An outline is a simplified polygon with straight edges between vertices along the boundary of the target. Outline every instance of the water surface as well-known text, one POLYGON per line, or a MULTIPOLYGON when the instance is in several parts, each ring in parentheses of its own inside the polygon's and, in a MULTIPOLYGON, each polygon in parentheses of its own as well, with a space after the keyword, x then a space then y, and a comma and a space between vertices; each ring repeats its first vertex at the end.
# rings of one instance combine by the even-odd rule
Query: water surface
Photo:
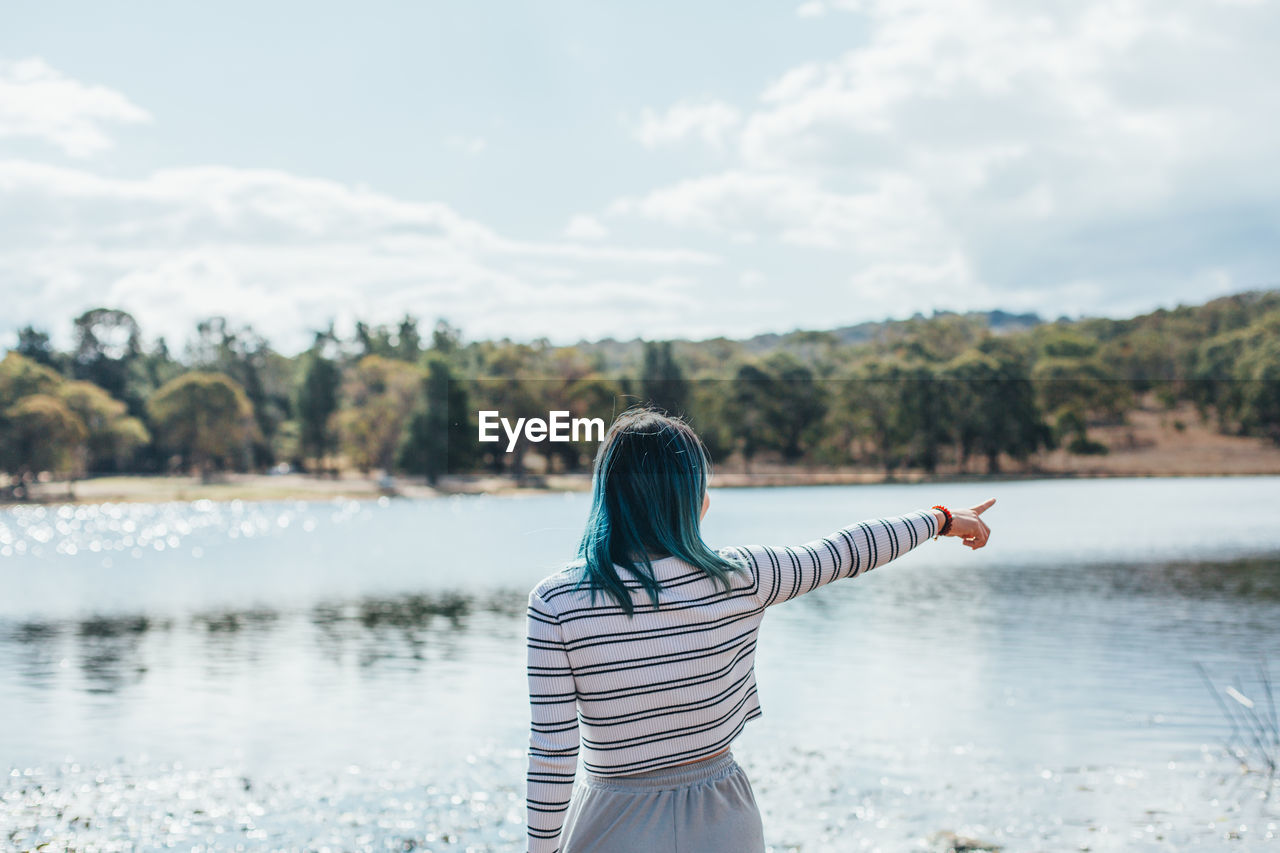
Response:
MULTIPOLYGON (((528 718, 523 635, 526 591, 572 553, 587 511, 587 494, 323 503, 179 503, 25 508, 0 511, 0 751, 8 771, 0 827, 23 841, 74 838, 109 848, 112 838, 261 849, 334 846, 352 849, 522 849, 524 752, 528 718)), ((735 742, 733 751, 753 782, 774 850, 934 849, 930 834, 947 829, 1001 843, 1007 849, 1261 849, 1275 843, 1277 816, 1266 782, 1226 757, 1224 743, 1242 747, 1195 666, 1264 704, 1258 668, 1266 653, 1280 658, 1280 526, 1274 520, 1280 478, 1177 478, 714 490, 704 533, 711 544, 798 544, 849 522, 943 503, 962 507, 995 495, 990 545, 974 553, 953 540, 930 541, 864 577, 831 585, 771 609, 763 624, 756 665, 763 713, 735 742)))

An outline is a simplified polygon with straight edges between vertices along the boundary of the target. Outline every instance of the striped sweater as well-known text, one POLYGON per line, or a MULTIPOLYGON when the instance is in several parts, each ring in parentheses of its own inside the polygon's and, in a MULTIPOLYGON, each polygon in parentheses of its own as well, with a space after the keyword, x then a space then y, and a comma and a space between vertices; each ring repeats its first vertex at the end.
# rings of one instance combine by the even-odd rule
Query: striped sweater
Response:
POLYGON ((527 782, 528 853, 556 853, 581 750, 584 771, 601 777, 634 774, 708 757, 726 747, 750 720, 762 715, 754 672, 756 639, 765 609, 840 578, 852 578, 896 558, 937 533, 937 518, 930 509, 899 516, 861 521, 798 547, 748 546, 722 549, 721 553, 751 571, 732 574, 732 592, 699 569, 673 556, 652 561, 654 575, 662 584, 657 609, 637 580, 624 578, 636 607, 633 620, 606 594, 597 592, 594 607, 586 590, 574 591, 572 568, 540 580, 528 596, 528 673, 531 713, 527 782))

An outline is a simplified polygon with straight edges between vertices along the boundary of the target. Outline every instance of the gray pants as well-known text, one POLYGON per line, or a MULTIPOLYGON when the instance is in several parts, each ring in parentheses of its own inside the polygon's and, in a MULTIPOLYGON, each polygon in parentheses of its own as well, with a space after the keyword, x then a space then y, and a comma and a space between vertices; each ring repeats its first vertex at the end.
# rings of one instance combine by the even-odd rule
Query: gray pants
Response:
POLYGON ((621 777, 601 777, 586 773, 584 782, 574 788, 563 826, 560 853, 750 853, 765 853, 762 821, 750 783, 730 751, 719 756, 690 764, 621 777))

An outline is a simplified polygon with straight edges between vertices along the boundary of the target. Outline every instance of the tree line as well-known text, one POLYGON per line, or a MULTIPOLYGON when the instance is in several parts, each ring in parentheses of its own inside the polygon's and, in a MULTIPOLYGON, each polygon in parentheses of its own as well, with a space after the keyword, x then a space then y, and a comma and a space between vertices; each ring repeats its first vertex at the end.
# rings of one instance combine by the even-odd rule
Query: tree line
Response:
POLYGON ((544 417, 553 410, 608 420, 630 405, 647 401, 691 420, 719 462, 878 466, 889 474, 909 468, 933 473, 942 464, 999 471, 1002 459, 1023 460, 1057 446, 1081 454, 1106 452, 1088 430, 1121 422, 1146 397, 1170 408, 1187 401, 1225 433, 1265 436, 1280 445, 1280 290, 1253 291, 1121 320, 1091 318, 999 326, 991 313, 942 313, 839 330, 699 341, 597 341, 557 347, 547 341, 465 340, 460 330, 441 319, 424 335, 416 317, 378 326, 359 322, 349 339, 323 328, 301 354, 283 355, 249 325, 235 327, 220 316, 201 321, 181 354, 172 354, 162 336, 146 347, 137 321, 125 310, 98 307, 73 319, 73 347, 58 351, 46 330, 24 327, 0 364, 0 470, 10 477, 9 491, 20 496, 43 471, 75 478, 110 473, 198 473, 207 480, 222 471, 265 471, 281 464, 316 474, 346 469, 419 475, 434 483, 443 475, 488 471, 524 476, 534 456, 545 470, 576 471, 589 466, 594 444, 519 444, 513 453, 477 441, 476 411, 493 408, 508 417, 544 417))

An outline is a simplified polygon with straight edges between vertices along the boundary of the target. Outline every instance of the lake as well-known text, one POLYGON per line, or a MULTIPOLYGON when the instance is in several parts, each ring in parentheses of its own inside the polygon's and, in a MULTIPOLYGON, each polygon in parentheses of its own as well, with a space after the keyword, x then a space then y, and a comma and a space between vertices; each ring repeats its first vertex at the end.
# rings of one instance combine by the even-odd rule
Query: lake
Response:
MULTIPOLYGON (((524 850, 523 795, 528 723, 523 610, 529 588, 573 554, 590 496, 575 494, 283 503, 210 502, 14 508, 0 511, 0 751, 7 773, 0 791, 0 845, 132 849, 524 850)), ((1280 746, 1232 729, 1248 712, 1228 686, 1273 724, 1263 680, 1280 674, 1280 477, 1074 480, 714 490, 703 533, 710 544, 799 544, 850 522, 942 504, 967 507, 993 495, 990 544, 975 553, 954 539, 931 540, 868 575, 831 584, 766 612, 756 670, 763 713, 732 745, 756 792, 772 851, 945 850, 939 832, 976 837, 1012 850, 1274 850, 1280 833, 1280 785, 1257 770, 1280 746)))

